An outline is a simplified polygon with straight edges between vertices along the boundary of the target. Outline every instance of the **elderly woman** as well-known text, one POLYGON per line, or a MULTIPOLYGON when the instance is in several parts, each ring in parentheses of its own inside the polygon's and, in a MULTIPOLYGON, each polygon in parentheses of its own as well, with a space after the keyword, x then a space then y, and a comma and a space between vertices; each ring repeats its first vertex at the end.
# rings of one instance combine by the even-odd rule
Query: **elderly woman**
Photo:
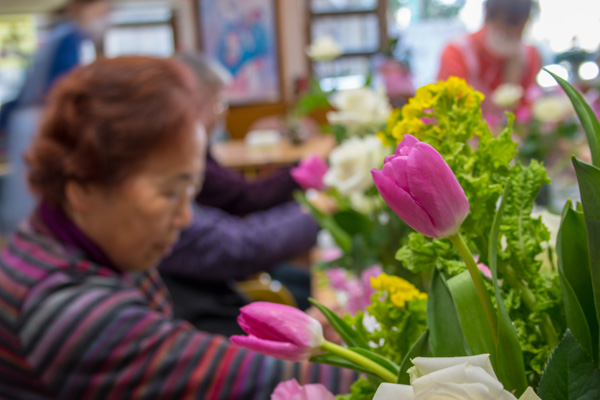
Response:
POLYGON ((188 69, 174 61, 140 57, 102 60, 76 70, 53 89, 38 137, 28 151, 29 184, 40 200, 38 207, 12 238, 0 257, 0 398, 19 399, 267 399, 277 382, 295 376, 304 382, 323 379, 332 391, 340 391, 352 375, 327 367, 276 360, 235 347, 223 338, 196 331, 189 323, 173 320, 167 292, 154 266, 169 253, 182 230, 193 219, 190 204, 198 192, 204 167, 205 137, 203 127, 197 124, 195 80, 188 69))

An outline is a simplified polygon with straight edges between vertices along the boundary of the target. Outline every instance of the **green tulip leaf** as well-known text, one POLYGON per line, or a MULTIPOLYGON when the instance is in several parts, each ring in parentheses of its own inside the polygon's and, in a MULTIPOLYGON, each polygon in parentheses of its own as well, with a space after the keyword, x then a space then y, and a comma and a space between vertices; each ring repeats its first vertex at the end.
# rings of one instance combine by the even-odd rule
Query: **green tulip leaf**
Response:
POLYGON ((600 124, 595 114, 583 97, 574 87, 565 80, 550 71, 546 70, 549 74, 551 74, 569 97, 579 118, 587 137, 593 161, 593 165, 600 168, 600 124))
POLYGON ((550 357, 540 382, 538 389, 538 396, 544 400, 596 400, 600 399, 600 371, 595 366, 593 362, 573 336, 568 329, 563 338, 555 349, 550 357))
POLYGON ((372 374, 372 371, 337 355, 328 352, 317 356, 312 357, 308 360, 311 362, 325 364, 348 369, 367 374, 372 374))
POLYGON ((310 210, 312 215, 316 220, 319 225, 330 233, 337 244, 343 251, 345 253, 349 252, 352 246, 352 241, 350 235, 338 225, 334 218, 324 213, 314 206, 311 202, 306 199, 305 195, 302 192, 298 191, 294 193, 295 200, 300 204, 305 206, 310 210))
POLYGON ((497 304, 498 334, 498 340, 495 364, 495 370, 499 379, 508 391, 516 391, 517 396, 525 391, 528 385, 526 376, 522 350, 518 338, 517 334, 504 305, 497 279, 497 250, 499 238, 500 227, 505 205, 510 189, 510 180, 507 180, 500 205, 497 210, 494 218, 490 234, 489 247, 489 266, 492 273, 492 278, 497 304))
POLYGON ((428 294, 427 305, 427 324, 430 330, 429 339, 434 357, 454 357, 471 355, 466 343, 453 300, 445 279, 440 272, 436 269, 432 278, 428 294))
POLYGON ((594 355, 598 354, 597 346, 599 341, 591 339, 598 337, 598 322, 596 316, 590 266, 585 219, 583 213, 572 209, 572 203, 568 201, 563 211, 560 228, 557 237, 556 248, 560 278, 563 295, 567 324, 576 340, 580 343, 588 354, 594 355))
POLYGON ((359 234, 367 234, 371 231, 373 227, 372 223, 367 216, 356 211, 352 210, 343 210, 334 214, 333 217, 338 226, 351 236, 359 234))
POLYGON ((489 353, 493 364, 494 363, 496 352, 490 328, 485 313, 474 284, 468 271, 465 271, 453 277, 447 281, 448 287, 455 305, 457 315, 465 338, 469 348, 473 355, 489 353))
POLYGON ((398 375, 400 370, 399 366, 390 360, 372 351, 362 348, 352 347, 348 349, 353 351, 373 361, 386 369, 396 375, 398 375))
MULTIPOLYGON (((596 311, 596 322, 600 322, 600 201, 600 169, 594 166, 573 158, 572 160, 576 173, 582 201, 583 211, 587 232, 591 279, 594 296, 594 303, 596 311)), ((596 350, 600 351, 600 337, 598 335, 593 339, 596 350)), ((600 361, 600 355, 597 351, 593 357, 598 365, 600 361)), ((591 324, 589 328, 594 328, 591 324)))
POLYGON ((320 310, 340 336, 346 345, 350 347, 356 347, 369 350, 369 347, 365 340, 358 332, 348 325, 345 321, 332 311, 330 309, 309 297, 309 301, 320 310))
POLYGON ((427 355, 429 348, 428 344, 429 334, 429 330, 425 330, 425 331, 415 342, 403 359, 400 365, 400 369, 397 382, 399 384, 409 384, 410 382, 409 376, 407 372, 412 364, 411 359, 418 357, 423 357, 427 355))

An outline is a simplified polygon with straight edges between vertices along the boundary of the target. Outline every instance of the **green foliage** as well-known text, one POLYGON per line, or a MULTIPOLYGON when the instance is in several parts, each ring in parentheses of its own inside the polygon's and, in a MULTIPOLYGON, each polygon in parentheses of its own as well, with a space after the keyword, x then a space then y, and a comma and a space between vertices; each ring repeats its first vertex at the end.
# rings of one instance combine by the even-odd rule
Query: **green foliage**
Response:
POLYGON ((355 381, 351 387, 351 393, 349 394, 336 396, 338 400, 372 400, 375 394, 376 389, 373 386, 366 378, 360 378, 356 381, 355 381))
POLYGON ((490 234, 489 266, 492 274, 492 280, 496 297, 498 328, 498 339, 496 347, 495 360, 495 370, 499 378, 507 390, 514 391, 518 395, 524 392, 527 387, 522 350, 517 335, 516 331, 507 313, 501 294, 497 279, 498 275, 497 262, 498 242, 500 231, 500 227, 503 217, 506 205, 511 193, 511 181, 508 179, 505 186, 501 203, 495 215, 492 230, 490 234))
POLYGON ((567 331, 560 343, 552 354, 549 360, 538 389, 538 394, 542 400, 596 400, 600 398, 600 371, 595 366, 589 355, 585 353, 579 344, 573 337, 570 331, 567 331))
POLYGON ((428 294, 427 313, 427 321, 430 332, 430 336, 429 340, 432 350, 434 357, 448 357, 465 356, 470 355, 470 351, 465 341, 465 337, 463 333, 452 296, 445 280, 440 272, 436 270, 432 279, 428 294))
POLYGON ((358 311, 354 316, 347 314, 344 319, 347 323, 355 328, 366 340, 376 353, 397 363, 401 362, 414 343, 423 333, 426 329, 426 303, 425 299, 414 298, 405 303, 405 307, 399 307, 392 302, 390 292, 377 291, 371 298, 379 300, 373 302, 366 310, 370 317, 374 319, 378 325, 376 329, 366 329, 364 319, 366 314, 358 311))
MULTIPOLYGON (((532 218, 531 213, 540 188, 549 181, 543 165, 535 160, 526 166, 514 161, 517 143, 511 139, 514 117, 508 113, 508 126, 497 137, 491 134, 481 115, 478 95, 462 83, 450 80, 419 89, 414 100, 403 108, 401 117, 393 128, 388 129, 388 133, 398 139, 409 132, 437 149, 454 172, 470 203, 470 212, 463 224, 460 232, 471 251, 479 256, 479 261, 489 265, 489 237, 492 226, 492 218, 505 183, 509 178, 513 183, 500 228, 500 240, 502 244, 498 249, 498 278, 502 283, 500 290, 507 312, 514 324, 524 355, 527 372, 531 384, 538 381, 544 365, 544 361, 556 344, 557 332, 562 332, 566 327, 559 279, 555 271, 540 271, 541 265, 540 257, 544 251, 543 243, 549 241, 549 232, 539 218, 532 218), (416 116, 426 123, 417 129, 410 119, 416 116), (550 321, 551 326, 543 328, 550 321)), ((396 252, 396 257, 409 271, 430 275, 434 268, 444 273, 450 278, 464 272, 465 266, 457 252, 446 239, 430 239, 418 233, 410 233, 407 242, 396 252)))
POLYGON ((569 200, 564 209, 560 228, 557 239, 557 255, 567 321, 568 326, 576 340, 581 344, 586 352, 594 357, 598 354, 598 340, 599 330, 594 301, 592 278, 590 271, 590 266, 586 227, 583 213, 572 209, 571 203, 569 200))

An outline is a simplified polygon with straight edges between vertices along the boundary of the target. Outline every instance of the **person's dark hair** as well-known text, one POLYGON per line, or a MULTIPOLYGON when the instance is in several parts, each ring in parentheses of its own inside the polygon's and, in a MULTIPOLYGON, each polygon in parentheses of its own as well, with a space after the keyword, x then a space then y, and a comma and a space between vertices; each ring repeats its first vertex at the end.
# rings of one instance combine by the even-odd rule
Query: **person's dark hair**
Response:
POLYGON ((491 20, 500 20, 511 25, 517 25, 526 22, 530 17, 533 4, 532 0, 487 0, 485 4, 486 19, 491 20))
POLYGON ((26 161, 29 167, 28 176, 30 187, 39 197, 59 206, 63 204, 65 184, 70 180, 107 186, 113 186, 122 182, 155 152, 168 148, 186 135, 194 133, 196 128, 197 90, 194 75, 186 66, 174 60, 145 57, 122 57, 111 59, 100 59, 89 65, 79 67, 56 84, 50 93, 39 132, 26 154, 26 161))

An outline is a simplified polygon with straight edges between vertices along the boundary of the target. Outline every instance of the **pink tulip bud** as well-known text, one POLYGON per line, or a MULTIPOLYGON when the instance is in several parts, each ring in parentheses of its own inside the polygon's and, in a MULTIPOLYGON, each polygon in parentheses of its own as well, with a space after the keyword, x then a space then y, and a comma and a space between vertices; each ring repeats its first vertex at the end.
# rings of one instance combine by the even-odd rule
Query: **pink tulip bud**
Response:
POLYGON ((293 179, 304 189, 314 189, 321 190, 324 188, 323 177, 328 172, 328 167, 325 161, 321 158, 317 156, 312 156, 312 157, 302 160, 297 167, 293 168, 290 173, 293 179))
POLYGON ((395 154, 386 158, 382 170, 373 169, 372 174, 376 186, 385 201, 397 215, 415 230, 427 236, 438 238, 448 237, 457 233, 459 228, 469 212, 469 204, 464 192, 450 168, 438 152, 428 144, 421 142, 411 135, 405 135, 403 140, 398 146, 395 154))
POLYGON ((298 361, 305 360, 321 352, 321 347, 324 341, 322 326, 317 320, 309 316, 297 308, 285 305, 265 302, 255 302, 240 308, 241 314, 237 319, 240 326, 249 336, 236 335, 230 338, 231 342, 239 346, 264 354, 285 360, 298 361))
POLYGON ((285 381, 278 384, 271 396, 271 400, 336 400, 336 397, 330 392, 327 389, 323 384, 310 384, 302 386, 294 379, 285 381))

